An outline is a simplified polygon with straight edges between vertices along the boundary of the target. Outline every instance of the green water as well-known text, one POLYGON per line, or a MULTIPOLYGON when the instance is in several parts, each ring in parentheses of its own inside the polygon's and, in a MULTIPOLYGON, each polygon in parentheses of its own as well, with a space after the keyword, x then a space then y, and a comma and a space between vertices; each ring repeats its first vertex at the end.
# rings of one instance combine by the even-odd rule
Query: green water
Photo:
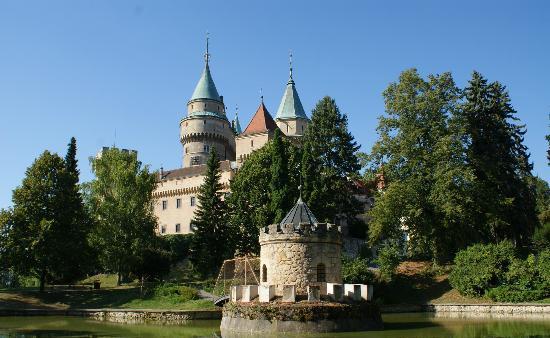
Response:
MULTIPOLYGON (((399 314, 383 316, 386 330, 381 331, 312 335, 303 335, 291 337, 334 337, 344 338, 367 337, 396 338, 400 337, 413 338, 457 337, 464 338, 487 337, 531 337, 550 338, 550 319, 463 319, 437 318, 429 314, 399 314)), ((60 317, 0 317, 0 337, 177 337, 181 338, 192 337, 221 337, 219 330, 219 321, 194 321, 186 325, 163 325, 119 324, 96 321, 82 318, 60 317)), ((266 337, 265 334, 258 337, 266 337)))

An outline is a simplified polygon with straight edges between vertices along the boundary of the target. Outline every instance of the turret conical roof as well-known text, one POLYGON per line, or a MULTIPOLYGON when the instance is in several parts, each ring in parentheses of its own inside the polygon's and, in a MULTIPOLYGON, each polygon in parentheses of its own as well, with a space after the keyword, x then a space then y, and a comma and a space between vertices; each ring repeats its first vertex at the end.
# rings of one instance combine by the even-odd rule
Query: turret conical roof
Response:
POLYGON ((219 95, 211 75, 208 62, 206 62, 205 67, 199 80, 196 86, 192 96, 190 100, 201 99, 209 99, 218 101, 222 101, 219 95))
POLYGON ((302 223, 307 223, 313 225, 319 224, 316 218, 308 207, 304 201, 303 203, 301 196, 300 196, 296 204, 283 219, 280 224, 293 224, 296 228, 302 223))
POLYGON ((292 71, 291 71, 289 80, 286 87, 285 91, 278 109, 276 115, 276 119, 308 119, 301 102, 292 77, 292 71))

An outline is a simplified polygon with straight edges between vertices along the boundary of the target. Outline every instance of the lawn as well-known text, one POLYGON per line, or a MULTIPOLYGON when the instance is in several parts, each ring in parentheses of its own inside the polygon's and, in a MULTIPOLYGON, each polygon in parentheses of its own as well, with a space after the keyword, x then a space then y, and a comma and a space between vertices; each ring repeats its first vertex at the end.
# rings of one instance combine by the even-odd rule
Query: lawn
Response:
POLYGON ((109 287, 103 288, 103 280, 107 285, 116 285, 116 280, 110 284, 108 281, 110 277, 106 277, 102 279, 102 289, 98 290, 84 289, 48 289, 44 292, 39 292, 38 288, 0 289, 0 308, 24 309, 28 308, 51 309, 80 309, 87 308, 91 309, 106 308, 161 309, 183 310, 216 309, 211 300, 203 299, 180 301, 177 298, 169 296, 157 296, 150 292, 148 296, 140 297, 140 288, 135 286, 109 287))

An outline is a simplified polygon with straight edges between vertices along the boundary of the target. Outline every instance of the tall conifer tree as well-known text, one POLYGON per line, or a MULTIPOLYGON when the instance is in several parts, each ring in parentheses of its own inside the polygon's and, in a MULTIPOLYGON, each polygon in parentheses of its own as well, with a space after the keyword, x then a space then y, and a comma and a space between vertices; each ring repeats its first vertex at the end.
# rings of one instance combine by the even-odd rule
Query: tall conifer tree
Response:
POLYGON ((277 223, 281 221, 286 213, 290 210, 293 202, 290 195, 291 190, 290 188, 288 155, 284 144, 282 138, 280 129, 276 128, 273 140, 270 148, 271 152, 271 167, 270 165, 271 179, 270 184, 271 212, 274 216, 273 222, 277 223))
POLYGON ((360 165, 356 153, 359 147, 348 130, 347 116, 341 113, 334 100, 327 96, 320 100, 313 111, 311 120, 304 137, 302 168, 304 190, 303 195, 311 209, 320 220, 334 222, 337 215, 345 215, 349 222, 353 222, 359 211, 359 205, 353 196, 352 189, 349 179, 358 175, 360 165))
POLYGON ((511 105, 509 96, 504 86, 497 82, 489 83, 478 72, 474 72, 465 93, 466 100, 457 116, 464 128, 464 137, 467 149, 467 163, 472 169, 475 176, 475 188, 474 197, 476 207, 474 220, 477 224, 477 229, 483 229, 485 241, 500 241, 506 239, 514 240, 517 245, 524 245, 528 243, 537 224, 535 208, 536 204, 533 179, 531 172, 532 168, 527 149, 523 144, 524 126, 516 124, 516 112, 511 105))
POLYGON ((222 197, 222 185, 220 181, 221 175, 219 163, 215 149, 213 146, 208 161, 204 182, 201 186, 198 195, 198 199, 199 205, 195 212, 192 222, 194 229, 194 237, 192 247, 192 257, 197 269, 201 272, 203 276, 214 276, 218 271, 224 259, 229 258, 231 254, 232 245, 227 220, 227 210, 226 205, 222 197))

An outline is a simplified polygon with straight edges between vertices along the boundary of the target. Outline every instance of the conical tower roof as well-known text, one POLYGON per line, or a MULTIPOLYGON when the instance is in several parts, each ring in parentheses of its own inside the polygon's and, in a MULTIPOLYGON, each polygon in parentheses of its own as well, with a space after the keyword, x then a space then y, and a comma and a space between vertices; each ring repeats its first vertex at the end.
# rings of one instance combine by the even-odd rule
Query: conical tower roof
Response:
POLYGON ((276 119, 308 119, 301 102, 297 91, 295 85, 292 75, 292 65, 290 68, 290 76, 283 96, 276 115, 276 119))
POLYGON ((232 124, 234 130, 237 135, 241 134, 242 132, 242 130, 238 116, 238 115, 237 111, 235 114, 235 118, 233 119, 232 124))
POLYGON ((218 101, 222 101, 219 95, 210 72, 208 61, 207 60, 205 67, 199 80, 197 84, 190 100, 201 99, 209 99, 218 101))
POLYGON ((302 223, 307 223, 313 225, 319 224, 316 218, 308 207, 306 203, 302 201, 301 195, 296 204, 283 219, 280 224, 292 224, 297 227, 302 223))
POLYGON ((275 122, 262 101, 255 114, 248 125, 245 130, 242 134, 244 135, 257 133, 269 131, 273 131, 278 128, 275 122))

